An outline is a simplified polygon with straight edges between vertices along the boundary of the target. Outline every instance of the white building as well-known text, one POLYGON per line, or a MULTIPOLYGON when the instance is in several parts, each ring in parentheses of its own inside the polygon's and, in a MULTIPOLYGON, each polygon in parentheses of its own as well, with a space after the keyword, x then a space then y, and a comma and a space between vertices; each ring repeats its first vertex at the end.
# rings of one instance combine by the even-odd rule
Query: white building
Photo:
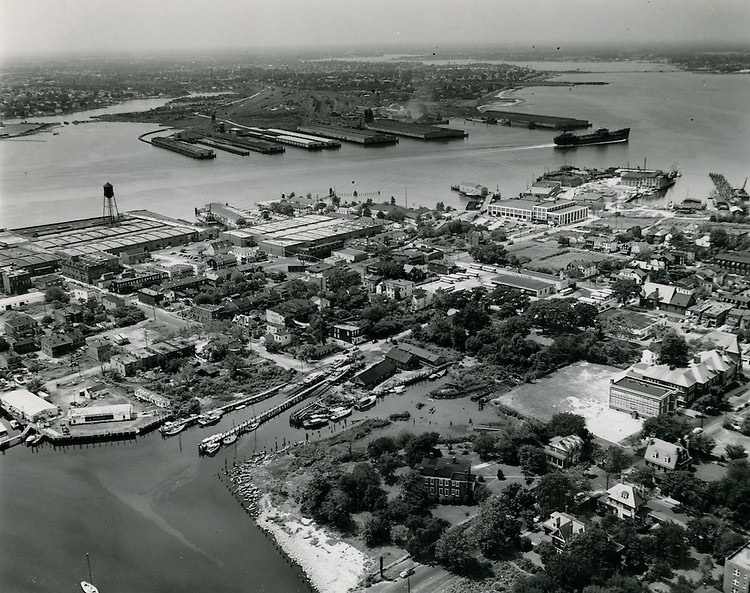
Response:
POLYGON ((48 419, 56 416, 60 413, 56 405, 51 404, 40 397, 25 389, 17 389, 4 394, 0 398, 0 406, 9 413, 14 416, 19 417, 29 422, 36 422, 48 419))
POLYGON ((92 406, 81 408, 71 408, 68 414, 69 421, 71 425, 126 421, 133 419, 132 404, 113 404, 115 405, 92 406))

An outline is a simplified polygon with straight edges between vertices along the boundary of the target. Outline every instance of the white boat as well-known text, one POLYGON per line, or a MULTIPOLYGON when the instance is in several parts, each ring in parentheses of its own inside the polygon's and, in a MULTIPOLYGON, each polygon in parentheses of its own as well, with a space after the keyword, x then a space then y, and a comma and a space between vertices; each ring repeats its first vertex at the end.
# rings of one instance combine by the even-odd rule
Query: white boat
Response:
POLYGON ((372 407, 376 404, 377 400, 377 396, 373 395, 364 397, 358 401, 354 406, 359 410, 364 410, 368 409, 372 407))
POLYGON ((329 420, 326 416, 315 415, 306 419, 302 422, 302 426, 306 429, 312 429, 321 428, 327 425, 329 420))
POLYGON ((99 593, 98 588, 92 584, 86 581, 81 581, 80 586, 84 593, 99 593))
POLYGON ((184 430, 187 426, 187 422, 175 422, 170 424, 170 426, 164 425, 162 432, 165 436, 172 436, 176 435, 184 430))
POLYGON ((406 388, 404 385, 398 385, 392 389, 392 392, 395 394, 399 394, 405 392, 406 388))
POLYGON ((43 439, 43 435, 36 433, 38 434, 33 434, 28 436, 25 440, 25 444, 28 446, 36 446, 43 439))
POLYGON ((218 452, 222 445, 222 441, 219 439, 215 439, 201 447, 204 454, 212 456, 218 452))
POLYGON ((222 439, 222 443, 224 446, 228 446, 236 442, 238 438, 238 434, 235 432, 228 435, 222 439))
POLYGON ((330 421, 335 422, 351 415, 353 410, 353 407, 337 407, 330 410, 330 421))

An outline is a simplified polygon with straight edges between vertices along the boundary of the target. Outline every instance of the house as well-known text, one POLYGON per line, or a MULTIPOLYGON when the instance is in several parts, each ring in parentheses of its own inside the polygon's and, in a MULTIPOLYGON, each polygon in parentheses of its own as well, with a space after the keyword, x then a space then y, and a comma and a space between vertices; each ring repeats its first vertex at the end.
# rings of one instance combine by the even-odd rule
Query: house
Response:
POLYGON ((39 332, 39 327, 37 321, 29 315, 24 313, 12 313, 4 320, 4 329, 6 337, 13 341, 23 338, 36 336, 39 332))
POLYGON ((386 353, 385 357, 395 362, 399 369, 404 370, 409 370, 417 368, 420 366, 420 362, 416 355, 397 346, 395 346, 386 353))
POLYGON ((337 340, 340 340, 355 345, 362 343, 366 340, 361 327, 351 324, 335 324, 330 329, 330 336, 337 340))
POLYGON ((111 345, 110 341, 97 338, 94 338, 88 342, 88 353, 89 357, 99 362, 107 362, 110 358, 112 345, 111 345))
POLYGON ((445 364, 446 360, 444 356, 431 352, 423 348, 418 347, 411 344, 402 343, 398 345, 400 349, 415 355, 420 362, 432 366, 437 366, 445 364))
POLYGON ((352 378, 352 382, 369 389, 395 374, 398 369, 397 364, 392 360, 387 358, 382 361, 371 366, 352 378))
POLYGON ((433 297, 433 293, 428 292, 420 288, 416 288, 413 293, 411 299, 410 307, 413 312, 419 311, 427 308, 431 304, 433 297))
POLYGON ((75 323, 79 323, 83 321, 83 309, 80 305, 71 304, 56 310, 55 309, 54 315, 55 321, 60 324, 67 325, 71 325, 75 323))
POLYGON ((421 462, 419 470, 423 478, 429 497, 437 500, 451 502, 459 502, 465 504, 472 502, 475 484, 475 480, 471 473, 471 463, 467 460, 459 460, 455 457, 445 458, 432 458, 424 457, 421 462))
POLYGON ((42 338, 40 343, 42 352, 48 356, 53 357, 57 357, 65 355, 73 350, 73 341, 67 335, 59 334, 52 334, 42 338))
POLYGON ((376 286, 376 294, 383 294, 388 298, 396 300, 401 300, 410 298, 413 293, 415 283, 409 280, 398 279, 394 280, 384 280, 376 286))
POLYGON ((725 559, 724 570, 723 593, 746 593, 750 592, 750 541, 725 559))
POLYGON ((650 438, 644 457, 647 467, 653 467, 656 471, 667 472, 687 469, 691 460, 689 453, 684 447, 656 438, 650 438))
POLYGON ((104 307, 106 311, 110 311, 123 308, 127 306, 127 302, 126 299, 112 294, 106 293, 101 296, 101 302, 104 307))
POLYGON ((653 308, 684 315, 689 307, 693 306, 696 302, 693 289, 689 289, 647 281, 643 284, 642 299, 642 303, 647 306, 653 308))
POLYGON ((549 465, 560 468, 566 468, 577 463, 579 461, 584 442, 580 436, 576 435, 569 435, 567 436, 556 436, 551 439, 544 449, 547 462, 549 465))
POLYGON ((620 271, 617 276, 618 279, 622 279, 631 280, 641 285, 645 282, 649 274, 644 270, 638 267, 633 268, 626 268, 620 271))
POLYGON ((224 239, 222 240, 217 240, 209 243, 209 244, 204 253, 209 256, 215 256, 221 254, 227 254, 234 244, 229 240, 224 239))
POLYGON ((130 354, 123 354, 119 355, 111 356, 110 362, 111 368, 123 377, 133 376, 136 372, 138 370, 142 368, 140 359, 130 354))
POLYGON ((222 305, 206 304, 201 305, 194 305, 191 310, 192 318, 201 323, 205 323, 220 319, 224 314, 225 310, 222 305))
POLYGON ((594 262, 582 260, 576 260, 569 263, 566 267, 568 274, 572 277, 576 277, 586 279, 597 275, 598 271, 597 264, 594 262))
POLYGON ((601 509, 614 513, 620 519, 635 519, 641 517, 647 512, 646 501, 644 497, 631 485, 619 483, 607 490, 605 495, 599 501, 599 505, 601 509))
POLYGON ((690 313, 695 322, 706 327, 719 327, 725 324, 729 315, 733 308, 732 303, 721 303, 713 301, 707 301, 691 308, 690 313))
POLYGON ((219 254, 209 257, 206 262, 209 267, 214 270, 219 270, 229 268, 234 266, 237 264, 237 260, 235 256, 231 254, 225 253, 219 253, 219 254))
POLYGON ((542 524, 544 532, 550 539, 558 551, 563 551, 568 545, 573 537, 585 531, 585 524, 573 516, 567 513, 555 511, 551 515, 549 519, 542 524))

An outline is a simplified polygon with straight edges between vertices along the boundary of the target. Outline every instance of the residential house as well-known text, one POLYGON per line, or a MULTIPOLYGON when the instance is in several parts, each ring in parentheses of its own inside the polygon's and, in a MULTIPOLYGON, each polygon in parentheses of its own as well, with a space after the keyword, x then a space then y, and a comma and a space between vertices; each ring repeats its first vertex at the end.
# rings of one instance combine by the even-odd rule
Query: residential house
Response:
POLYGON ((726 558, 724 568, 723 593, 746 593, 750 592, 750 542, 749 542, 726 558))
POLYGON ((417 287, 412 294, 410 306, 411 310, 415 312, 418 311, 423 310, 430 306, 433 299, 434 294, 417 287))
POLYGON ((631 280, 635 282, 640 285, 644 283, 648 277, 648 273, 644 270, 638 267, 632 268, 625 268, 620 271, 617 276, 618 279, 622 279, 631 280))
POLYGON ((40 330, 37 321, 29 315, 24 313, 12 313, 4 320, 4 326, 5 336, 13 342, 22 338, 34 337, 39 334, 40 330))
POLYGON ((712 301, 706 301, 690 308, 689 312, 692 319, 698 324, 708 327, 719 327, 725 324, 729 315, 733 308, 732 303, 723 303, 712 301))
POLYGON ((465 504, 472 502, 474 492, 475 480, 471 473, 471 463, 467 460, 460 460, 455 457, 446 458, 442 457, 436 458, 424 457, 420 465, 420 471, 429 497, 440 501, 459 502, 465 504))
POLYGON ((563 512, 553 511, 549 519, 542 524, 544 532, 550 539, 559 553, 565 550, 573 537, 585 531, 586 529, 585 524, 572 515, 563 512))
POLYGON ((596 276, 598 272, 597 264, 595 262, 584 260, 575 260, 566 265, 566 270, 571 277, 576 277, 584 279, 596 276))
POLYGON ((55 309, 54 315, 55 321, 60 324, 67 325, 71 325, 75 323, 79 323, 83 321, 83 309, 80 305, 71 304, 56 310, 55 309))
POLYGON ((89 357, 101 363, 109 361, 111 354, 112 346, 110 341, 98 338, 93 338, 88 343, 88 353, 89 357))
POLYGON ((224 239, 214 241, 210 242, 208 246, 205 251, 206 256, 216 256, 220 254, 227 254, 230 250, 234 244, 230 240, 224 239))
POLYGON ((567 436, 556 436, 551 439, 544 449, 547 462, 549 465, 560 468, 567 468, 577 463, 580 459, 584 441, 579 435, 569 435, 567 436))
POLYGON ((365 342, 366 338, 363 334, 362 328, 353 324, 347 324, 335 324, 330 329, 330 334, 334 339, 343 341, 355 345, 365 342))
POLYGON ((194 305, 191 310, 192 318, 201 323, 205 323, 216 320, 221 319, 224 314, 225 310, 223 305, 205 304, 200 305, 194 305))
POLYGON ((648 443, 644 457, 646 466, 651 467, 660 472, 668 472, 687 469, 692 459, 687 449, 679 445, 675 444, 656 438, 651 438, 648 443))
POLYGON ((689 307, 693 306, 696 302, 693 289, 689 289, 647 281, 643 285, 641 300, 644 305, 653 308, 684 315, 689 307))
POLYGON ((383 294, 388 298, 396 300, 402 300, 410 298, 412 296, 415 284, 412 281, 400 279, 394 280, 384 280, 376 286, 376 294, 383 294))
POLYGON ((141 367, 141 360, 130 354, 119 354, 111 357, 110 362, 111 368, 123 377, 129 377, 134 375, 141 367))
POLYGON ((647 514, 646 499, 631 485, 618 483, 606 491, 605 495, 599 499, 599 505, 601 509, 614 513, 620 519, 634 519, 643 517, 646 512, 647 514))
POLYGON ((234 266, 237 264, 237 260, 234 255, 227 253, 219 253, 208 258, 206 261, 207 266, 214 270, 219 270, 229 268, 234 266))
POLYGON ((421 363, 433 366, 437 366, 445 364, 446 360, 444 356, 437 354, 425 349, 406 343, 400 343, 399 348, 416 356, 421 363))
POLYGON ((124 298, 112 294, 106 293, 101 296, 101 302, 107 312, 123 308, 127 306, 129 302, 124 298))

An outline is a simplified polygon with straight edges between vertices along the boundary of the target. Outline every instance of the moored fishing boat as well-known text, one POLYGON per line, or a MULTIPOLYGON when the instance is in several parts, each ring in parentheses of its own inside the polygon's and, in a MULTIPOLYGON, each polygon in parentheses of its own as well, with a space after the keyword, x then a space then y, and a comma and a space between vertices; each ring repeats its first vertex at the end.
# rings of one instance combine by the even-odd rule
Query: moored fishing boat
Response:
POLYGON ((328 417, 319 415, 315 415, 303 420, 302 424, 303 428, 308 429, 314 429, 323 427, 327 425, 329 421, 328 417))
POLYGON ((218 438, 210 439, 209 442, 201 444, 201 452, 206 455, 212 456, 216 454, 222 445, 222 440, 218 438))
POLYGON ((237 432, 232 432, 223 438, 221 442, 223 446, 228 446, 235 443, 237 441, 238 437, 238 436, 237 432))
POLYGON ((183 422, 176 422, 168 423, 163 426, 161 431, 163 435, 169 437, 174 436, 183 431, 187 426, 187 422, 181 421, 183 422))

